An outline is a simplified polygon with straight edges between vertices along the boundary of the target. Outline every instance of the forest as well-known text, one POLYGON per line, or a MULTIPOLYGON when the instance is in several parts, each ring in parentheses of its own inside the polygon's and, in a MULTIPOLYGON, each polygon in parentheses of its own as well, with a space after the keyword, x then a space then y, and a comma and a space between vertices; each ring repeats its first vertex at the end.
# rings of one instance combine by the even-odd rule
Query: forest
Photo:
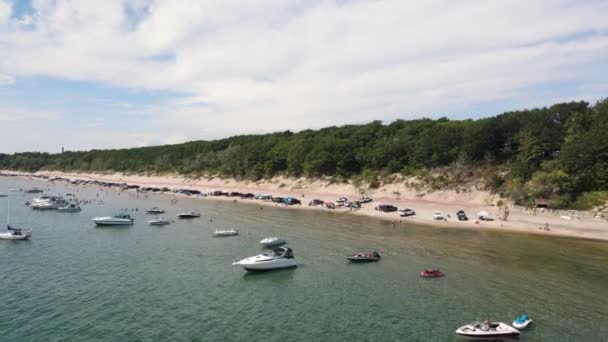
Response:
POLYGON ((299 177, 330 177, 344 181, 350 179, 362 180, 372 186, 378 186, 384 175, 398 174, 425 177, 437 170, 449 170, 452 175, 442 186, 449 187, 471 175, 481 177, 486 189, 508 196, 517 203, 531 206, 540 200, 554 208, 570 208, 587 209, 608 200, 608 98, 591 105, 585 102, 560 103, 549 107, 508 112, 496 116, 473 120, 428 119, 400 120, 385 124, 379 121, 358 125, 349 125, 296 132, 287 131, 260 135, 245 135, 210 141, 194 141, 181 144, 110 150, 94 150, 53 154, 36 152, 0 154, 0 169, 30 171, 47 170, 91 172, 110 171, 133 173, 177 173, 190 176, 213 175, 255 180, 281 175, 299 177))

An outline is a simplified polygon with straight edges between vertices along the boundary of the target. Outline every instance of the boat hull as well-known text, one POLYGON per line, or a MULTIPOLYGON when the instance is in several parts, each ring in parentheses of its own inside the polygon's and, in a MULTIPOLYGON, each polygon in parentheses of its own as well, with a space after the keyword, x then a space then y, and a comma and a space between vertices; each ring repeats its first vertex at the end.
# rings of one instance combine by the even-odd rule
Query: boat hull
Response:
POLYGON ((149 225, 156 226, 161 226, 168 225, 172 222, 166 221, 148 221, 149 225))
POLYGON ((297 267, 296 261, 292 259, 276 259, 278 260, 249 263, 239 263, 243 268, 248 271, 265 271, 274 270, 297 267))
POLYGON ((521 323, 519 323, 515 321, 512 324, 514 328, 519 329, 525 329, 529 327, 532 323, 533 321, 530 319, 527 320, 521 323))
POLYGON ((244 266, 245 271, 256 272, 271 271, 275 270, 292 268, 296 268, 298 266, 294 264, 294 265, 285 266, 277 267, 262 268, 256 267, 246 267, 244 266))
POLYGON ((444 275, 444 274, 440 272, 436 273, 429 273, 421 272, 420 275, 421 277, 426 278, 434 278, 443 277, 444 275))
POLYGON ((227 237, 234 236, 238 235, 238 232, 234 231, 230 231, 226 232, 214 232, 214 237, 227 237))
POLYGON ((12 233, 8 232, 2 232, 4 233, 0 233, 0 240, 29 240, 30 236, 31 238, 31 233, 29 233, 29 232, 22 235, 13 235, 12 233))
POLYGON ((94 221, 94 223, 98 226, 125 226, 132 225, 135 223, 132 221, 123 221, 125 222, 117 221, 94 221))
POLYGON ((380 260, 380 258, 363 258, 347 257, 346 259, 354 263, 363 263, 376 262, 380 260))
POLYGON ((68 212, 72 213, 75 212, 79 212, 83 209, 79 208, 58 208, 57 211, 62 212, 68 212))

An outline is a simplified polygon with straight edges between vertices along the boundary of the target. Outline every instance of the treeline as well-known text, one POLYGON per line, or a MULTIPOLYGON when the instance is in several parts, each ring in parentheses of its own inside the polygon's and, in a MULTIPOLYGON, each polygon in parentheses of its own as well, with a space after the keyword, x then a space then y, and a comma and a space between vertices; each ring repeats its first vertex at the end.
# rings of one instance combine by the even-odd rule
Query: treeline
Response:
POLYGON ((399 173, 410 175, 421 170, 462 165, 474 168, 491 166, 495 172, 487 179, 488 186, 509 196, 519 203, 530 204, 539 199, 547 201, 552 207, 568 207, 576 205, 581 198, 604 198, 596 192, 608 190, 608 98, 591 106, 586 101, 557 104, 547 108, 509 112, 494 117, 475 120, 424 119, 416 120, 398 120, 386 125, 378 120, 364 125, 351 125, 304 131, 293 133, 289 131, 271 134, 238 136, 214 141, 195 141, 182 144, 113 150, 95 150, 83 152, 67 152, 60 154, 34 153, 0 154, 0 168, 19 170, 103 171, 196 174, 216 174, 220 176, 254 179, 268 178, 280 174, 292 176, 334 176, 345 178, 379 173, 399 173))

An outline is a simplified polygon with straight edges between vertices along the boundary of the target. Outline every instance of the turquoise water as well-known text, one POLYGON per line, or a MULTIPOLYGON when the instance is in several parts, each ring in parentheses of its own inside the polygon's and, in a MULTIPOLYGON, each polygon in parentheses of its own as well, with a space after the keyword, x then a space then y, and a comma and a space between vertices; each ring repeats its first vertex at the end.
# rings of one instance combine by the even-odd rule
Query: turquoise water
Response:
MULTIPOLYGON (((488 318, 509 323, 524 309, 536 320, 536 325, 522 336, 523 341, 607 341, 608 331, 608 243, 510 234, 397 225, 375 220, 328 212, 301 211, 247 204, 181 198, 173 205, 170 196, 136 194, 59 184, 50 186, 50 194, 72 192, 82 199, 96 199, 96 193, 105 204, 87 204, 79 214, 32 210, 22 204, 34 197, 11 192, 11 224, 33 229, 31 242, 0 241, 0 332, 0 341, 421 341, 460 341, 453 330, 471 321, 488 318), (254 275, 230 264, 233 260, 260 253, 259 239, 276 233, 287 239, 301 265, 295 269, 254 275), (199 220, 178 221, 166 227, 150 227, 143 209, 154 206, 166 208, 168 218, 181 211, 198 210, 204 215, 199 220), (95 216, 112 214, 120 208, 138 208, 135 225, 127 228, 95 228, 90 219, 95 216), (359 249, 379 248, 384 259, 375 264, 348 264, 344 257, 359 249), (420 279, 419 270, 437 266, 448 275, 439 279, 420 279), (241 235, 229 238, 212 238, 213 230, 239 228, 241 235)), ((9 188, 49 187, 47 183, 0 176, 0 192, 8 193, 9 188)), ((0 222, 6 218, 6 198, 0 198, 0 222)))

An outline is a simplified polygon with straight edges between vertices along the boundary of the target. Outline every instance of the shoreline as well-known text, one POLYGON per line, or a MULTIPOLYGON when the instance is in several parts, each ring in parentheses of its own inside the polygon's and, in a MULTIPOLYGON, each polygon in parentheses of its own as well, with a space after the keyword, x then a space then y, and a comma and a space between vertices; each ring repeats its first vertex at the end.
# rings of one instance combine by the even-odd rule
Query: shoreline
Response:
MULTIPOLYGON (((510 213, 507 222, 499 219, 499 209, 493 204, 497 196, 481 191, 457 192, 452 190, 422 193, 398 184, 393 184, 369 191, 365 194, 373 199, 373 202, 364 204, 361 209, 352 210, 345 208, 329 209, 307 205, 308 201, 315 199, 334 202, 339 196, 355 200, 361 197, 361 191, 350 184, 333 184, 320 180, 294 179, 279 177, 258 182, 216 178, 200 179, 193 179, 180 176, 145 176, 120 174, 72 173, 43 171, 32 173, 3 170, 0 175, 11 175, 42 180, 47 180, 57 177, 81 181, 97 181, 117 183, 125 183, 142 187, 164 187, 174 189, 188 189, 206 192, 219 190, 270 194, 283 197, 292 196, 302 201, 302 205, 289 206, 268 201, 249 199, 237 199, 238 203, 253 204, 275 207, 286 209, 331 211, 336 213, 380 219, 398 224, 414 224, 430 228, 461 229, 528 234, 543 236, 603 241, 608 241, 608 221, 591 217, 588 212, 565 211, 561 212, 540 212, 533 215, 520 207, 509 205, 510 213), (385 213, 373 210, 380 203, 391 204, 401 208, 410 208, 416 211, 416 216, 400 217, 397 212, 385 213), (496 220, 492 221, 477 221, 474 214, 481 210, 485 210, 496 220), (441 211, 445 216, 452 215, 445 222, 432 219, 433 211, 441 211), (455 212, 464 209, 469 217, 469 221, 457 221, 455 212), (564 214, 568 214, 573 219, 563 219, 564 214), (550 230, 542 229, 547 225, 550 230)), ((199 198, 203 200, 235 201, 234 197, 211 196, 199 198)), ((170 195, 180 195, 171 191, 170 195)))

